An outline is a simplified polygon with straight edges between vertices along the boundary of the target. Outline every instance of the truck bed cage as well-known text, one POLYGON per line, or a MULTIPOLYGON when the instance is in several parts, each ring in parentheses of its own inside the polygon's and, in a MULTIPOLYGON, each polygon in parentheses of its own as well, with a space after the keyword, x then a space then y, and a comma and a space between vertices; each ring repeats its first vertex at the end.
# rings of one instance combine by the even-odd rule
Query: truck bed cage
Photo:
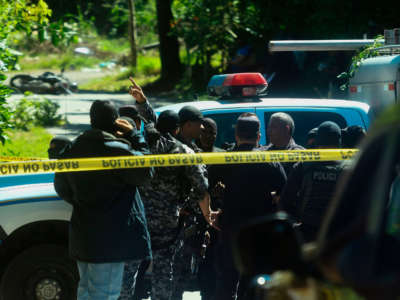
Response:
POLYGON ((377 51, 379 55, 400 55, 400 44, 395 44, 397 45, 387 45, 380 47, 376 48, 375 51, 377 51))

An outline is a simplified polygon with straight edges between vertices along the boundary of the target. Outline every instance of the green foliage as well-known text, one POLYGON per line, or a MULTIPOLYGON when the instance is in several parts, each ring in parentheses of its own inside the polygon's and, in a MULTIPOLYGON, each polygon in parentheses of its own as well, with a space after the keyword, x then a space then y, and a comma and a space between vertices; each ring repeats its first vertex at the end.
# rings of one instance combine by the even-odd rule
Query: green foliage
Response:
POLYGON ((127 88, 129 87, 129 83, 128 76, 134 76, 135 80, 139 85, 143 86, 158 79, 159 75, 160 75, 161 63, 156 51, 150 51, 143 55, 139 55, 137 63, 137 67, 134 69, 129 69, 120 73, 113 75, 106 76, 98 79, 95 79, 87 83, 83 84, 79 86, 81 90, 97 90, 101 91, 122 92, 127 92, 127 88))
MULTIPOLYGON (((142 45, 153 42, 157 40, 157 29, 155 0, 134 0, 135 9, 136 27, 138 40, 138 44, 142 45)), ((103 8, 108 11, 107 21, 111 23, 110 30, 106 33, 112 37, 126 37, 128 32, 127 31, 129 19, 129 12, 127 3, 127 0, 113 0, 103 4, 103 8)))
POLYGON ((138 70, 134 73, 136 73, 147 76, 148 75, 158 75, 160 74, 161 64, 159 57, 155 56, 139 56, 138 58, 136 70, 138 70))
POLYGON ((96 42, 97 44, 97 48, 101 51, 117 54, 125 53, 129 53, 130 47, 129 39, 125 38, 119 38, 115 39, 103 38, 99 37, 96 42))
POLYGON ((59 104, 50 100, 46 98, 37 96, 31 97, 28 96, 23 98, 10 107, 12 114, 10 121, 12 127, 21 130, 27 130, 33 126, 44 126, 42 127, 59 125, 62 119, 62 118, 57 112, 59 108, 59 104))
POLYGON ((0 85, 0 143, 4 143, 7 137, 5 134, 5 130, 11 128, 10 121, 11 114, 7 108, 6 103, 6 96, 8 96, 11 91, 12 90, 8 89, 5 85, 1 84, 0 85))
POLYGON ((380 41, 385 38, 381 35, 380 35, 375 38, 373 45, 367 46, 362 49, 355 55, 352 58, 351 64, 348 71, 347 72, 343 72, 337 76, 337 78, 346 80, 346 83, 341 86, 340 89, 345 91, 348 87, 349 79, 353 77, 355 73, 361 64, 362 60, 372 57, 378 56, 379 54, 375 49, 379 47, 383 46, 383 43, 380 41))
POLYGON ((80 86, 80 90, 87 90, 115 92, 127 92, 130 84, 128 77, 135 74, 135 80, 140 86, 144 86, 149 83, 156 81, 159 77, 159 75, 150 75, 144 76, 140 74, 135 73, 132 71, 127 71, 119 74, 106 76, 98 79, 95 79, 87 83, 80 86))
POLYGON ((14 130, 7 130, 7 134, 10 138, 1 146, 0 144, 0 156, 28 157, 41 157, 45 158, 48 156, 47 151, 50 141, 52 137, 44 128, 38 127, 34 127, 29 130, 30 131, 12 129, 14 130))
POLYGON ((18 0, 12 1, 4 0, 0 0, 0 22, 3 26, 0 26, 0 140, 3 144, 6 139, 5 130, 10 127, 10 120, 11 114, 8 110, 6 103, 6 98, 10 93, 10 91, 3 83, 6 78, 4 72, 15 67, 18 53, 9 48, 9 34, 15 31, 24 31, 29 35, 36 29, 48 23, 48 18, 51 14, 51 12, 44 1, 40 0, 36 4, 32 4, 27 0, 18 0))
POLYGON ((90 67, 97 66, 102 60, 98 58, 90 56, 90 57, 75 55, 71 53, 67 53, 62 55, 47 54, 42 54, 34 57, 34 60, 30 57, 21 57, 20 62, 21 70, 25 71, 28 70, 48 69, 59 70, 62 68, 71 69, 79 69, 85 67, 90 67))
MULTIPOLYGON (((239 0, 233 0, 229 1, 225 0, 180 0, 174 2, 173 8, 175 16, 175 22, 171 24, 174 34, 183 39, 187 48, 187 64, 191 59, 190 55, 193 55, 197 63, 211 65, 211 57, 218 52, 222 53, 222 62, 236 42, 239 32, 247 31, 250 35, 254 33, 251 29, 247 28, 244 22, 239 0)), ((251 9, 246 12, 252 14, 251 9)), ((252 8, 252 3, 248 5, 252 8)), ((245 16, 247 18, 252 16, 245 16)))

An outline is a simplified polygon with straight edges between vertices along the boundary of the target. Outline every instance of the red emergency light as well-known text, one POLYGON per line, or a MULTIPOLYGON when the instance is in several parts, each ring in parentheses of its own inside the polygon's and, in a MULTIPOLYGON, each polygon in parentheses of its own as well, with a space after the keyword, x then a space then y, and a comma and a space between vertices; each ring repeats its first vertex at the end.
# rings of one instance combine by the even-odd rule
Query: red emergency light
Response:
POLYGON ((236 73, 234 74, 228 74, 214 75, 210 80, 207 87, 209 95, 213 96, 228 97, 249 97, 260 96, 264 94, 268 86, 267 82, 263 75, 259 73, 236 73))

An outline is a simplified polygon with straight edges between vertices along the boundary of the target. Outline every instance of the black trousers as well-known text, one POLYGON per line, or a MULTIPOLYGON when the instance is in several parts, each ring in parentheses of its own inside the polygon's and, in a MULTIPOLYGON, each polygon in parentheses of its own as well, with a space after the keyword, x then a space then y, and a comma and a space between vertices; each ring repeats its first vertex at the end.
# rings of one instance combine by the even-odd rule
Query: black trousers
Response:
POLYGON ((215 263, 216 271, 216 291, 213 300, 230 300, 234 299, 241 300, 247 299, 247 292, 250 281, 250 278, 241 276, 234 263, 231 239, 230 235, 221 234, 216 247, 215 263))

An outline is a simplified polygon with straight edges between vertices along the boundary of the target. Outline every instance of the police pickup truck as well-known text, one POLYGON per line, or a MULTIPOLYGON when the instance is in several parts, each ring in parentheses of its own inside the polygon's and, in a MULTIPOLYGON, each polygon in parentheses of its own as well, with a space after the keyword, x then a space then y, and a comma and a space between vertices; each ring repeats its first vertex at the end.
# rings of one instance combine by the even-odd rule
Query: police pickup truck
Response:
MULTIPOLYGON (((71 213, 71 206, 58 197, 53 187, 53 174, 22 175, 14 176, 7 175, 7 168, 0 163, 0 271, 1 278, 0 295, 1 300, 20 299, 35 299, 42 300, 65 299, 76 299, 76 288, 79 277, 75 263, 68 257, 68 224, 71 213)), ((286 112, 292 116, 296 126, 294 137, 297 143, 305 145, 307 131, 330 119, 343 128, 352 125, 359 125, 365 129, 369 127, 368 104, 359 102, 342 100, 270 98, 263 96, 267 87, 267 81, 259 73, 242 73, 240 74, 216 75, 210 81, 208 88, 210 95, 219 97, 214 100, 189 102, 166 106, 157 109, 158 113, 166 109, 178 110, 185 105, 193 105, 200 109, 206 117, 214 118, 218 126, 217 147, 224 142, 234 142, 234 125, 238 116, 246 111, 256 113, 261 122, 261 144, 267 144, 266 128, 270 115, 276 112, 286 112)))

